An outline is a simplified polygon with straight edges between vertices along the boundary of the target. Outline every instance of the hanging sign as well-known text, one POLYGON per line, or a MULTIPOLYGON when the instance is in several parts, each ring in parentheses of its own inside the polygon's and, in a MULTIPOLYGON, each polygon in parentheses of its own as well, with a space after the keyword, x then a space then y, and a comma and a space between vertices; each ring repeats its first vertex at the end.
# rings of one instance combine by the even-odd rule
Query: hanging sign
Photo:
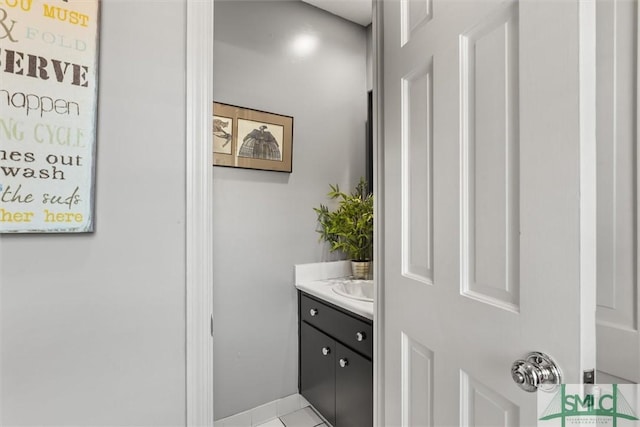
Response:
POLYGON ((97 91, 97 48, 99 0, 0 0, 0 232, 92 232, 93 226, 97 91))

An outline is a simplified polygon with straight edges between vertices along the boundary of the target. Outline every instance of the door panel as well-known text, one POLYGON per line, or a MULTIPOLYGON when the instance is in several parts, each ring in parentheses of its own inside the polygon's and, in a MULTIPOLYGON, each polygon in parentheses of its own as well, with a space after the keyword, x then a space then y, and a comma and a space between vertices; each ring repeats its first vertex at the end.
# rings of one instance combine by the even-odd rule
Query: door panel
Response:
POLYGON ((402 28, 402 44, 403 46, 408 43, 412 36, 420 27, 425 25, 432 17, 432 0, 407 0, 400 3, 401 10, 402 28))
POLYGON ((597 71, 598 205, 598 281, 597 306, 598 367, 602 371, 619 377, 617 381, 640 382, 640 339, 638 331, 637 252, 637 214, 637 92, 638 6, 635 0, 613 0, 597 3, 597 71))
POLYGON ((519 312, 519 118, 518 81, 519 69, 518 46, 518 4, 510 1, 486 19, 460 37, 462 134, 461 148, 462 164, 462 265, 463 295, 513 311, 519 312))
POLYGON ((461 407, 461 426, 475 426, 510 427, 518 425, 520 419, 519 414, 519 409, 516 405, 497 393, 476 380, 465 372, 461 370, 461 399, 460 403, 461 407))
POLYGON ((419 63, 418 67, 402 78, 402 139, 403 187, 408 191, 403 196, 403 270, 404 275, 425 284, 433 284, 433 172, 432 159, 433 155, 432 136, 432 111, 433 105, 432 88, 433 66, 431 58, 423 63, 419 63))
POLYGON ((403 397, 401 411, 402 425, 417 426, 433 425, 433 394, 434 384, 433 361, 433 352, 404 333, 402 338, 402 380, 403 388, 401 392, 403 397))
POLYGON ((536 425, 535 396, 519 389, 511 378, 511 363, 533 350, 550 354, 561 365, 567 382, 580 382, 582 369, 595 367, 595 249, 595 189, 588 186, 595 181, 595 130, 585 125, 596 98, 588 86, 589 41, 580 30, 590 25, 593 13, 580 2, 498 1, 389 1, 377 3, 383 19, 383 125, 384 182, 382 187, 384 223, 384 309, 385 425, 419 426, 536 425))

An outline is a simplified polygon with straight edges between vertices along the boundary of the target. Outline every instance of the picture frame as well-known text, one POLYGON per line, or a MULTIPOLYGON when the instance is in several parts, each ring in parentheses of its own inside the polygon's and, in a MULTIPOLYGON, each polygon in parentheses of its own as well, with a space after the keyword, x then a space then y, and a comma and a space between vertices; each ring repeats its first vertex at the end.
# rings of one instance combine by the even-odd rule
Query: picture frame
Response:
POLYGON ((0 140, 2 144, 0 155, 0 233, 93 233, 95 229, 96 174, 98 139, 99 52, 101 27, 100 12, 101 0, 73 1, 72 11, 59 2, 49 2, 43 6, 48 12, 43 13, 41 2, 24 1, 16 2, 0 2, 0 12, 3 29, 1 38, 9 38, 11 49, 2 51, 3 58, 15 55, 15 61, 10 58, 3 70, 0 91, 0 140), (28 23, 29 36, 12 38, 13 26, 17 23, 28 23), (79 25, 68 25, 72 21, 79 25))
POLYGON ((220 166, 292 173, 293 117, 221 103, 213 102, 213 166, 220 166))

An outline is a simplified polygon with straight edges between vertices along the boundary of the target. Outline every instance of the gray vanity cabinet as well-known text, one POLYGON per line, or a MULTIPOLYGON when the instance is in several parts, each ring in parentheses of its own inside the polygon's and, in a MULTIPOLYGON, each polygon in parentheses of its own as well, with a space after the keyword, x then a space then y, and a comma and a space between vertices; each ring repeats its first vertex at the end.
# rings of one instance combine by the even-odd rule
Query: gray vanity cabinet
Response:
POLYGON ((370 427, 373 423, 373 402, 372 323, 373 322, 299 291, 300 354, 299 385, 300 392, 334 427, 370 427))

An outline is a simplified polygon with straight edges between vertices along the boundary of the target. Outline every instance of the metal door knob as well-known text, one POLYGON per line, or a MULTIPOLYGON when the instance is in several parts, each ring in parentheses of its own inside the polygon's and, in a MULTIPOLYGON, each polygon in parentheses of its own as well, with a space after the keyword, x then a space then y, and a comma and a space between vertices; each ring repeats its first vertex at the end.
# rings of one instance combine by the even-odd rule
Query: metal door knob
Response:
POLYGON ((528 392, 534 392, 538 390, 549 391, 553 389, 556 385, 561 383, 561 374, 560 370, 553 360, 546 354, 539 352, 531 352, 522 360, 518 360, 513 363, 511 370, 512 378, 519 387, 528 392))
POLYGON ((357 332, 356 335, 356 340, 360 342, 365 340, 366 338, 366 334, 363 332, 357 332))
POLYGON ((342 358, 339 360, 339 364, 341 368, 345 368, 349 363, 347 359, 346 358, 342 358))
POLYGON ((312 317, 317 315, 318 314, 318 310, 315 308, 311 308, 309 312, 312 317))
POLYGON ((323 347, 322 350, 322 354, 325 356, 329 355, 331 351, 329 347, 323 347))

